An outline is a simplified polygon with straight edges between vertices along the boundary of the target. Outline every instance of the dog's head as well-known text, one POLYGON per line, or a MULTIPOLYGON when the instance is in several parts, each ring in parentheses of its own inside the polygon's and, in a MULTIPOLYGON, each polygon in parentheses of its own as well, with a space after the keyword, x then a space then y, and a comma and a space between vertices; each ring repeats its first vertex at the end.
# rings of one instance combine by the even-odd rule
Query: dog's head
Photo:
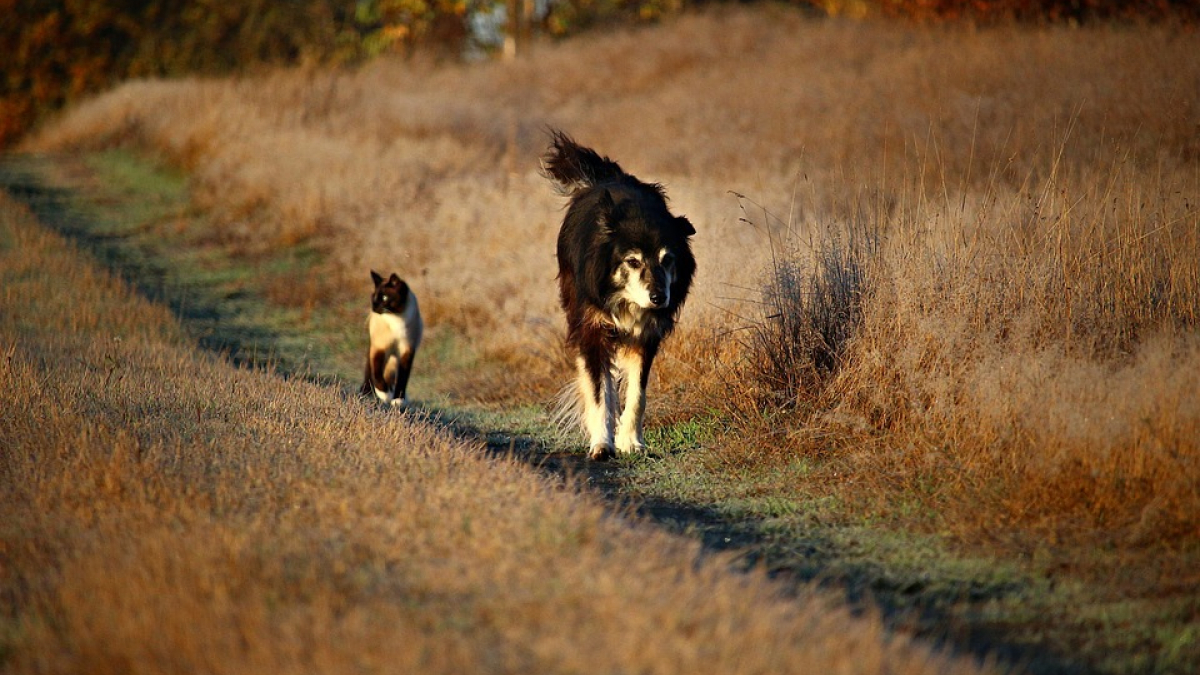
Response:
POLYGON ((621 246, 614 249, 613 272, 611 278, 612 283, 617 292, 617 298, 634 304, 644 309, 660 309, 670 306, 671 290, 677 276, 676 255, 668 246, 647 249, 639 246, 626 247, 621 246))
POLYGON ((695 231, 687 218, 670 214, 661 198, 650 200, 626 199, 618 201, 606 190, 599 197, 598 208, 602 229, 606 237, 606 272, 612 292, 609 299, 627 302, 646 310, 677 309, 685 297, 695 266, 688 239, 695 231))
POLYGON ((372 312, 381 314, 385 313, 402 314, 405 310, 409 293, 408 285, 394 272, 386 280, 372 269, 371 276, 375 288, 372 294, 372 312))

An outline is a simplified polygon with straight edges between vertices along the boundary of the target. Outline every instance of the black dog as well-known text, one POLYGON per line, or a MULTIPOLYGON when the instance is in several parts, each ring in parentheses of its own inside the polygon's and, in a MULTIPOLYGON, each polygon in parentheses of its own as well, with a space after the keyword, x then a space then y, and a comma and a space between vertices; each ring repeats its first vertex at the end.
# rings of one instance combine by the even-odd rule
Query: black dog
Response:
POLYGON ((615 450, 625 453, 644 450, 643 425, 646 385, 660 342, 672 332, 697 268, 688 238, 696 232, 687 218, 670 214, 662 185, 645 183, 623 171, 617 163, 577 144, 561 131, 552 131, 552 144, 543 160, 544 173, 570 201, 557 242, 559 295, 568 322, 567 342, 577 355, 578 389, 584 406, 584 425, 590 437, 590 459, 609 459, 615 450), (618 389, 624 399, 619 421, 616 417, 618 389))

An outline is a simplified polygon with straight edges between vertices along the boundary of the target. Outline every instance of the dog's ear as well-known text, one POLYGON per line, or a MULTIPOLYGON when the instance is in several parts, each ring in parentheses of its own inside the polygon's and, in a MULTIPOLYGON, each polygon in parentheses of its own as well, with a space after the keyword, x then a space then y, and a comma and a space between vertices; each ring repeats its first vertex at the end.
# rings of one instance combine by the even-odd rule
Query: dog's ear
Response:
POLYGON ((371 276, 374 286, 378 287, 383 280, 382 276, 372 269, 370 272, 371 276))
POLYGON ((689 237, 695 234, 695 229, 687 218, 683 216, 679 216, 674 219, 676 228, 686 237, 689 237))

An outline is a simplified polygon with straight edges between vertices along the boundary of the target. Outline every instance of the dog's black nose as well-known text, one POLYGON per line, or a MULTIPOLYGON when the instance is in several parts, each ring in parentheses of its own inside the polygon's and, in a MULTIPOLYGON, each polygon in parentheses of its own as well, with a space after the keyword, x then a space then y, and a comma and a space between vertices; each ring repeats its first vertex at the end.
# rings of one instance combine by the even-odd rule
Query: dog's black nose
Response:
POLYGON ((664 292, 652 291, 649 296, 650 300, 654 305, 659 306, 665 304, 667 296, 664 292))

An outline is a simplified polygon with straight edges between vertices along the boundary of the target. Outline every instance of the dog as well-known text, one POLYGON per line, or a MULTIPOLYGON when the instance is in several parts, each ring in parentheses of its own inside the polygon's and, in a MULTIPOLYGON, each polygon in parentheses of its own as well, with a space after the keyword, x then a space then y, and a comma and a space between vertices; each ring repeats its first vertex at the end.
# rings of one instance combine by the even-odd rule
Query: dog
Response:
POLYGON ((403 408, 406 404, 406 390, 416 353, 422 338, 423 324, 416 296, 403 279, 393 272, 386 280, 372 269, 371 277, 375 287, 371 297, 372 309, 368 318, 369 345, 363 384, 360 392, 365 398, 374 395, 382 404, 403 408))
POLYGON ((551 130, 551 145, 542 159, 543 173, 569 201, 557 241, 558 281, 561 305, 567 320, 567 347, 575 354, 578 394, 583 404, 583 424, 590 438, 589 459, 600 461, 645 449, 643 425, 648 377, 661 343, 673 330, 697 269, 689 239, 696 231, 686 217, 673 215, 668 208, 665 191, 662 185, 643 182, 623 170, 617 163, 578 143, 560 130, 551 130), (623 397, 619 419, 616 414, 618 393, 623 397))

